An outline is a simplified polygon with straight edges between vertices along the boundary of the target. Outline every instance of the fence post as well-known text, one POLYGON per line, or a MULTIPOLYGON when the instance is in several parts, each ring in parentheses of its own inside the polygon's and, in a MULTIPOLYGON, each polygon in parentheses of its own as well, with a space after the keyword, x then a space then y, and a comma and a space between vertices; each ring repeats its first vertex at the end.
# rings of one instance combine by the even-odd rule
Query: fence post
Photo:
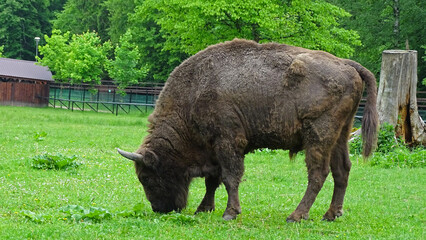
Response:
POLYGON ((82 86, 83 90, 83 99, 82 103, 83 107, 82 105, 83 112, 85 109, 85 98, 86 90, 84 86, 82 86))
POLYGON ((97 112, 99 112, 99 100, 100 94, 100 90, 98 87, 97 96, 97 112))
POLYGON ((71 93, 72 89, 71 86, 69 86, 68 91, 69 91, 68 98, 68 103, 69 101, 68 106, 68 110, 70 108, 71 100, 71 93))
MULTIPOLYGON (((129 99, 129 103, 132 103, 132 97, 133 93, 131 89, 130 92, 129 99)), ((129 105, 129 112, 130 114, 131 105, 129 105)))
MULTIPOLYGON (((116 91, 114 88, 113 93, 113 115, 114 113, 114 107, 115 99, 116 95, 115 97, 116 93, 116 91)), ((116 114, 118 114, 118 106, 115 107, 117 107, 116 110, 116 114)))
POLYGON ((56 108, 56 94, 57 88, 55 88, 54 95, 53 103, 53 107, 56 108))
POLYGON ((148 89, 146 87, 145 94, 145 105, 146 103, 145 108, 145 112, 147 112, 147 108, 149 107, 147 107, 148 101, 148 97, 149 97, 148 93, 148 89))

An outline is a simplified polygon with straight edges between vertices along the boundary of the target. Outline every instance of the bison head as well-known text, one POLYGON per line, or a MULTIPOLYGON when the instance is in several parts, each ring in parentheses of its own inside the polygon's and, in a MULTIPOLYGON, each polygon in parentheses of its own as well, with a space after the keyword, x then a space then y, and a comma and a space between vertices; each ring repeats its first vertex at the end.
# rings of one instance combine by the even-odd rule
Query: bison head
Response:
POLYGON ((185 178, 181 171, 168 161, 161 161, 159 156, 154 151, 146 149, 133 153, 128 152, 117 149, 121 155, 135 162, 136 173, 144 189, 147 199, 151 202, 152 210, 155 212, 165 213, 173 211, 179 211, 186 206, 189 186, 189 180, 185 178))

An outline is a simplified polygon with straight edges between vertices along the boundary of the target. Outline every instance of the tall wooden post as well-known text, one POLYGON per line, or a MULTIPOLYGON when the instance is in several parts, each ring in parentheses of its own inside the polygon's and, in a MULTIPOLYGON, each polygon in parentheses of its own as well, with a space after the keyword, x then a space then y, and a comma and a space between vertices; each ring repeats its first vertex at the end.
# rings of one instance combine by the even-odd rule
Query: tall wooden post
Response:
POLYGON ((416 94, 417 80, 417 51, 409 50, 385 50, 382 54, 382 62, 379 87, 378 92, 377 106, 379 113, 379 119, 381 123, 387 122, 395 126, 397 131, 397 135, 403 137, 406 143, 414 145, 422 144, 426 146, 426 126, 418 113, 416 94))

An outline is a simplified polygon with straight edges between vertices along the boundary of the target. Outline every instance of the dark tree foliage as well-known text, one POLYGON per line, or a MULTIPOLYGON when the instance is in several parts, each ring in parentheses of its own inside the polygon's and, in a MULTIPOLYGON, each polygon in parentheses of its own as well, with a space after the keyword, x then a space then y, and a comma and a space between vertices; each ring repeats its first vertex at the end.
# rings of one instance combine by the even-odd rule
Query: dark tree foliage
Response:
POLYGON ((110 25, 107 27, 108 34, 112 43, 118 43, 121 36, 125 34, 128 28, 128 16, 134 12, 135 5, 134 1, 112 0, 106 0, 104 3, 108 11, 108 16, 110 25))
POLYGON ((30 1, 26 0, 0 0, 0 46, 4 45, 4 55, 5 57, 29 60, 35 60, 35 37, 40 37, 51 32, 51 26, 50 21, 53 16, 50 9, 60 9, 60 1, 52 5, 51 1, 45 0, 34 0, 30 1))
POLYGON ((149 66, 148 76, 150 80, 165 81, 170 72, 186 57, 194 54, 210 45, 236 38, 250 39, 259 42, 279 42, 313 49, 324 50, 342 57, 349 57, 354 51, 353 47, 360 44, 359 37, 356 32, 339 27, 338 18, 350 16, 347 12, 323 0, 295 0, 289 1, 271 0, 254 0, 250 1, 238 0, 206 0, 202 1, 194 0, 165 0, 161 1, 153 0, 141 0, 136 2, 136 7, 134 13, 130 17, 129 25, 133 34, 135 43, 138 45, 142 58, 149 66))
POLYGON ((406 49, 407 47, 412 50, 417 50, 419 57, 418 65, 419 73, 419 79, 426 78, 426 63, 420 59, 426 54, 421 50, 421 46, 426 44, 425 35, 426 37, 426 1, 422 0, 360 0, 356 1, 350 0, 326 0, 329 2, 343 8, 352 14, 351 18, 342 19, 341 22, 347 28, 356 30, 360 34, 362 45, 357 47, 353 59, 361 63, 379 76, 381 61, 381 54, 383 50, 390 49, 406 49))
POLYGON ((57 19, 53 21, 53 25, 55 29, 60 29, 63 33, 68 31, 74 34, 80 34, 89 31, 96 31, 104 42, 109 39, 108 28, 110 24, 108 17, 108 11, 105 5, 105 0, 93 0, 89 1, 85 0, 68 0, 64 6, 64 10, 57 15, 57 19))

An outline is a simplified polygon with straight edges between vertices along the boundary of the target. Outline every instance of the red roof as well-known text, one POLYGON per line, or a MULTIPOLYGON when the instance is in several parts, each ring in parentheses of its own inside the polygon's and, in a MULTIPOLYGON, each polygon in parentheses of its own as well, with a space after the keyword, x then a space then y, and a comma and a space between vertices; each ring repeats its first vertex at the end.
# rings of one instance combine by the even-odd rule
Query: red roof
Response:
POLYGON ((5 58, 0 58, 0 78, 19 80, 27 80, 50 81, 54 81, 52 78, 52 74, 47 67, 34 64, 37 62, 31 61, 21 60, 5 58))

